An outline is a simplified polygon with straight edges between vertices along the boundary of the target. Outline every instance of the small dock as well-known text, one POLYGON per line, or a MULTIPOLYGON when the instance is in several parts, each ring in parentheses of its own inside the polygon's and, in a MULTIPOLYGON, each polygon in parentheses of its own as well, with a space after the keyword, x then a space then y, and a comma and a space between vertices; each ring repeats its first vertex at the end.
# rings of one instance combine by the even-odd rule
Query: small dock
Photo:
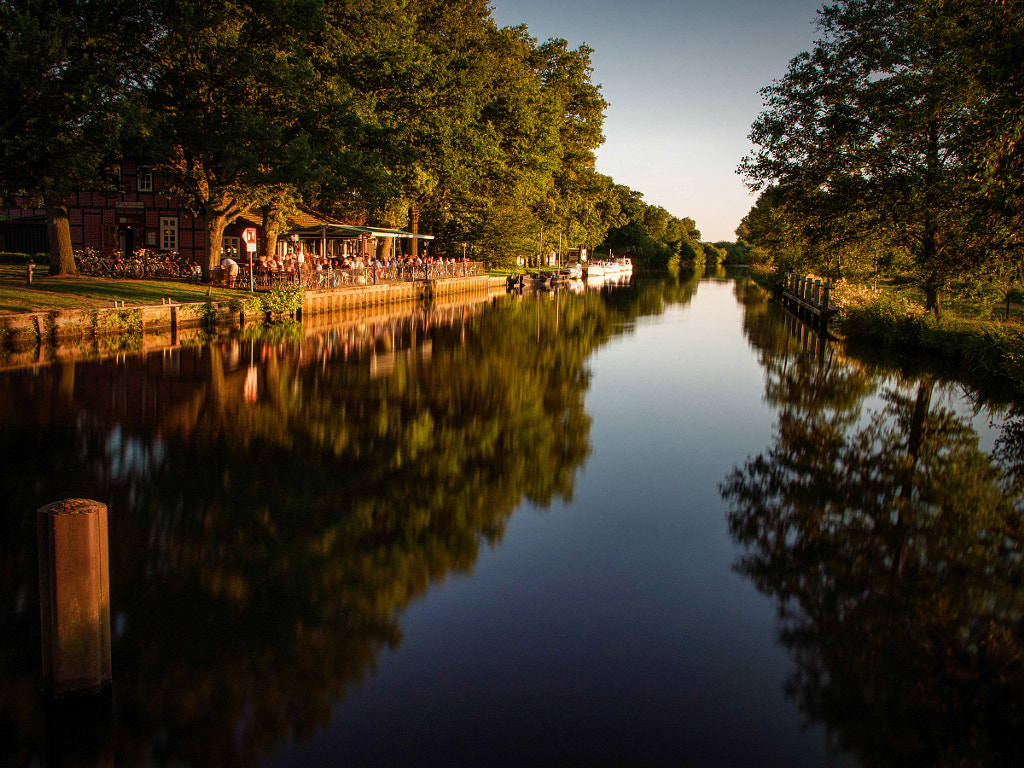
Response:
POLYGON ((821 325, 826 326, 830 317, 837 312, 838 308, 830 304, 831 282, 790 273, 785 273, 781 294, 782 301, 789 309, 798 315, 818 321, 821 325))

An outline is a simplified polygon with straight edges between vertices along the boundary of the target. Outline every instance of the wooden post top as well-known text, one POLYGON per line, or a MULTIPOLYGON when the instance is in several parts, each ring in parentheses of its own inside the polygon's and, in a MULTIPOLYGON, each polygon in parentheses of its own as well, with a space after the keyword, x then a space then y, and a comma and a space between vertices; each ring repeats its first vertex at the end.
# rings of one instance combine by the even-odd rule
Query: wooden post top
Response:
POLYGON ((101 507, 105 507, 104 503, 86 499, 65 499, 41 507, 37 510, 37 514, 48 515, 77 514, 88 514, 98 511, 101 507))

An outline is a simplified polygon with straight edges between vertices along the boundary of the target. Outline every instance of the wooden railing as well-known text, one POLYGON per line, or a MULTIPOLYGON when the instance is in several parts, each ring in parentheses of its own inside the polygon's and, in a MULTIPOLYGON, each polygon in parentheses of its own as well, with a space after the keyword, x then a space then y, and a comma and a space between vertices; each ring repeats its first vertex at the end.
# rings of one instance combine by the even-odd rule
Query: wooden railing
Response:
POLYGON ((796 305, 800 308, 813 314, 825 321, 835 312, 836 308, 830 305, 830 298, 831 286, 830 282, 791 273, 785 273, 782 291, 782 296, 784 300, 796 305))

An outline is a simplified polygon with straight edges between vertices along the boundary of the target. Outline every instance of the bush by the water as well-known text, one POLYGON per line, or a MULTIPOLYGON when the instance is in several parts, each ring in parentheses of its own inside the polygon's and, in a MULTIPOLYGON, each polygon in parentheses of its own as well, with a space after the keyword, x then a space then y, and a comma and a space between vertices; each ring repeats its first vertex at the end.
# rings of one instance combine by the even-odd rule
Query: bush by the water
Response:
POLYGON ((289 314, 301 309, 303 292, 301 287, 295 286, 290 288, 276 289, 259 294, 259 299, 264 311, 270 314, 289 314))
POLYGON ((888 348, 939 355, 978 376, 997 376, 1005 379, 1024 391, 1024 330, 1018 324, 951 317, 936 318, 910 299, 888 291, 873 291, 869 289, 851 289, 846 295, 840 287, 836 304, 841 307, 837 329, 848 339, 881 345, 888 348))

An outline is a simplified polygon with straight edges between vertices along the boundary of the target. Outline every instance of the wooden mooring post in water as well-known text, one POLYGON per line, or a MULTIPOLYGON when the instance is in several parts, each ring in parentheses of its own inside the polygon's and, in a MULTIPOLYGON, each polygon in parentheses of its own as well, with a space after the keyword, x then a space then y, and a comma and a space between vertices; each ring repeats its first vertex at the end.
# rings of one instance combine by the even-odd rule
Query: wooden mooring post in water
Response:
POLYGON ((37 509, 37 535, 39 562, 42 667, 44 688, 55 697, 80 696, 98 693, 112 682, 107 524, 107 506, 99 502, 82 499, 66 499, 37 509))
POLYGON ((836 312, 837 308, 830 305, 830 298, 831 286, 830 282, 789 273, 785 273, 781 294, 782 299, 785 304, 799 313, 809 314, 819 321, 826 326, 830 316, 836 312))

